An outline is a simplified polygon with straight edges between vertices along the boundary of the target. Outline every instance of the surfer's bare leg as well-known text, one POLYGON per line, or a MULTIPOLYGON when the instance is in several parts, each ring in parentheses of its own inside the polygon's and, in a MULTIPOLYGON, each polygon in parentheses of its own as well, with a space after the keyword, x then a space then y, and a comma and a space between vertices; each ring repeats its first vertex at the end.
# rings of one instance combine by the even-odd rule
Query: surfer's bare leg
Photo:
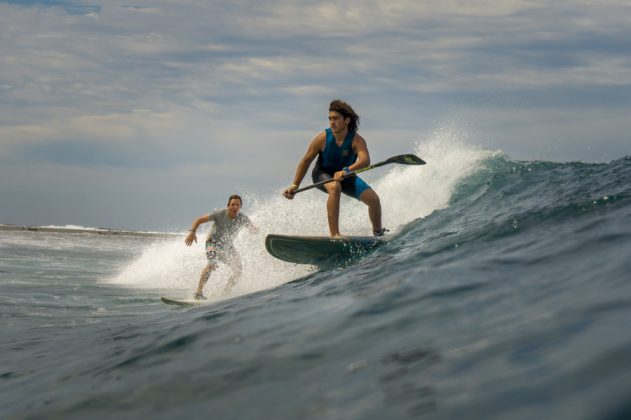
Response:
POLYGON ((369 217, 372 224, 373 232, 379 232, 382 228, 382 217, 380 201, 379 197, 372 188, 367 189, 361 194, 360 199, 363 202, 368 206, 369 217))
POLYGON ((203 270, 201 274, 197 289, 195 293, 195 297, 203 296, 203 289, 209 278, 212 271, 213 271, 217 268, 216 264, 207 264, 203 270))
POLYGON ((242 265, 240 259, 238 255, 233 255, 229 262, 229 265, 232 271, 232 272, 224 288, 224 294, 228 294, 234 286, 236 284, 236 280, 241 276, 242 272, 242 265))
POLYGON ((330 182, 324 185, 328 193, 327 208, 327 212, 330 234, 332 237, 337 236, 341 236, 339 229, 339 212, 340 208, 341 186, 340 182, 330 182))

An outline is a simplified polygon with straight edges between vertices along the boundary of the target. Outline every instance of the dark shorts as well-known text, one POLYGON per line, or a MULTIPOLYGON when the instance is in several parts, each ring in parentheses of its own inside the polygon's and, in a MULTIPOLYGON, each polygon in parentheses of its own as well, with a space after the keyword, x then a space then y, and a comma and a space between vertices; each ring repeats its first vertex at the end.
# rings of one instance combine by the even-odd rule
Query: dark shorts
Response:
MULTIPOLYGON (((362 193, 366 190, 372 188, 358 176, 354 175, 353 176, 346 178, 341 181, 341 188, 343 193, 349 196, 359 200, 362 193)), ((314 183, 319 182, 333 178, 333 174, 330 174, 324 171, 316 165, 312 171, 312 179, 314 183)), ((317 187, 315 187, 322 191, 327 192, 326 188, 322 185, 317 187)))

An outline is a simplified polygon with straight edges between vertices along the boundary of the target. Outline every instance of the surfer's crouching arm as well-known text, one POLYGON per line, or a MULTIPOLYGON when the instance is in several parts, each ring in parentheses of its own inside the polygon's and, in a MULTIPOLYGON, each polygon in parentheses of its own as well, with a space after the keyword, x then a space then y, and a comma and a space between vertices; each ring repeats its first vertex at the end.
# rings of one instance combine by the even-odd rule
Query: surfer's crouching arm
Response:
POLYGON ((196 233, 197 228, 203 223, 207 223, 210 219, 209 215, 204 215, 195 220, 185 240, 185 244, 190 247, 193 242, 197 242, 196 233))

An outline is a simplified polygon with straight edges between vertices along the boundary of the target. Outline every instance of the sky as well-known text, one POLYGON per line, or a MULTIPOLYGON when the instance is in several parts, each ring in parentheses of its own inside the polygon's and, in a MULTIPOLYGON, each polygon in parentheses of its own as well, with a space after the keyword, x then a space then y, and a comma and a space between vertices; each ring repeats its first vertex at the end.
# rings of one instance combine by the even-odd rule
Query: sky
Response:
POLYGON ((187 227, 194 218, 224 204, 230 193, 273 195, 291 183, 297 163, 313 137, 327 126, 328 103, 337 97, 349 102, 361 116, 360 132, 368 142, 373 162, 414 150, 415 145, 442 130, 452 130, 473 146, 499 151, 516 160, 607 162, 631 154, 631 1, 487 0, 351 0, 343 2, 301 0, 217 1, 128 1, 0 0, 0 224, 33 225, 71 225, 148 230, 169 230, 187 227))

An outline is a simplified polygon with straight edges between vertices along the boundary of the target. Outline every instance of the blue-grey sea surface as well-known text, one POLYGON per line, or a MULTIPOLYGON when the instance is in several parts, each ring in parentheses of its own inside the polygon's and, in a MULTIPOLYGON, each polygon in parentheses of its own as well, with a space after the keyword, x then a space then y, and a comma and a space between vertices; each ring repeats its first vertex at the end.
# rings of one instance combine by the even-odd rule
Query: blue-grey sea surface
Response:
MULTIPOLYGON (((7 419, 166 418, 261 419, 631 419, 631 159, 623 158, 607 163, 519 162, 500 155, 488 155, 455 184, 445 205, 403 224, 384 247, 350 265, 321 270, 272 261, 259 242, 259 277, 250 265, 250 283, 261 281, 264 286, 248 291, 247 277, 234 294, 214 299, 199 307, 181 308, 160 303, 160 296, 191 297, 204 254, 184 247, 182 235, 162 235, 133 232, 13 228, 0 229, 0 417, 7 419), (121 274, 133 279, 151 278, 138 284, 121 280, 121 274), (185 252, 177 262, 168 259, 179 252, 185 252)), ((208 294, 214 297, 221 288, 222 273, 209 281, 208 294)))

